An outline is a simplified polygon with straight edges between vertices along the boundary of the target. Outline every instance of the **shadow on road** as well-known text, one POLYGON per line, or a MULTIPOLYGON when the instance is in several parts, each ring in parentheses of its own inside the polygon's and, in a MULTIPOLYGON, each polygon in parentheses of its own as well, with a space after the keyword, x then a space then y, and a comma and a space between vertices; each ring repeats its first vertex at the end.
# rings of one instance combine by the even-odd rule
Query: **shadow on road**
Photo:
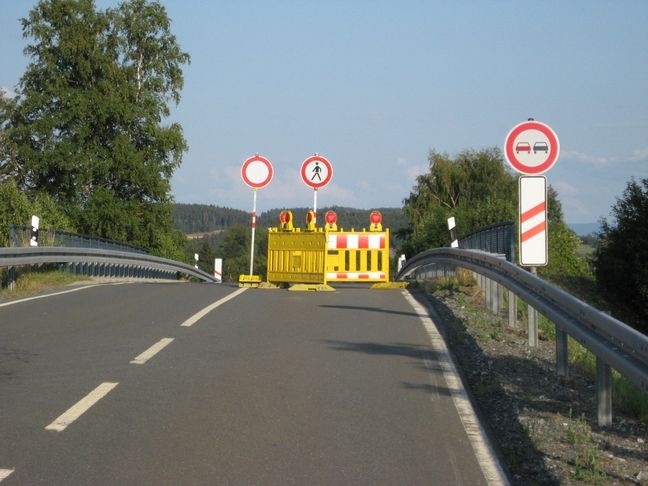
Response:
POLYGON ((355 310, 371 312, 392 314, 408 316, 419 317, 419 315, 415 312, 410 312, 396 311, 379 307, 354 306, 340 305, 332 305, 324 304, 319 306, 323 308, 330 308, 348 310, 355 310))

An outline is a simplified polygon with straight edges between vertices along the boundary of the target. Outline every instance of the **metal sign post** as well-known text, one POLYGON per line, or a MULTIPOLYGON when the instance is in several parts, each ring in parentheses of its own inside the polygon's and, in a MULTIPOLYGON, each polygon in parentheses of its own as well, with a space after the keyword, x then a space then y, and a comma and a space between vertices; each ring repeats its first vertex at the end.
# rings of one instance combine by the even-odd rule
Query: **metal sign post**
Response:
POLYGON ((254 249, 255 241, 256 216, 257 194, 257 190, 256 187, 253 191, 253 207, 251 217, 252 215, 251 228, 251 241, 250 258, 250 262, 249 275, 252 276, 253 274, 254 249))
POLYGON ((271 180, 273 176, 273 167, 269 160, 261 156, 257 153, 256 155, 247 159, 244 163, 241 170, 241 175, 244 182, 253 189, 253 203, 251 229, 251 238, 250 261, 249 276, 251 281, 253 274, 254 248, 255 239, 256 217, 257 195, 258 189, 266 186, 271 180))
MULTIPOLYGON (((557 162, 560 151, 560 143, 557 135, 550 126, 530 118, 512 128, 506 137, 504 145, 504 154, 511 167, 520 174, 519 181, 519 210, 518 214, 519 256, 520 265, 530 267, 532 274, 537 275, 537 266, 548 265, 548 238, 547 181, 543 174, 557 162)), ((528 310, 528 332, 529 346, 538 346, 538 311, 529 305, 528 310)))

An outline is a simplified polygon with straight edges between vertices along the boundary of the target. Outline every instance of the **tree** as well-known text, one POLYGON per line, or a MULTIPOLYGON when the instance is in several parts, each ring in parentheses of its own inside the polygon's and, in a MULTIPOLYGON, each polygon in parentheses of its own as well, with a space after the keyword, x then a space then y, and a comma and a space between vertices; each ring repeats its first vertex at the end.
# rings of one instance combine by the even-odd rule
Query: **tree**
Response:
POLYGON ((611 211, 616 221, 610 223, 604 218, 601 223, 600 244, 595 253, 594 260, 596 282, 606 294, 614 297, 617 301, 626 305, 644 319, 648 318, 648 263, 648 203, 648 178, 638 181, 631 179, 628 183, 621 198, 618 198, 611 211))
MULTIPOLYGON (((409 257, 429 248, 449 246, 449 236, 447 220, 451 215, 456 218, 458 236, 465 235, 495 223, 518 220, 518 186, 517 177, 509 172, 498 148, 478 151, 463 151, 454 158, 432 151, 429 156, 430 169, 428 173, 418 176, 416 185, 404 203, 404 211, 410 221, 410 228, 400 234, 403 244, 402 251, 409 257)), ((540 268, 540 273, 546 275, 565 275, 580 276, 587 272, 587 263, 575 254, 580 240, 564 223, 562 209, 557 192, 550 186, 548 190, 549 266, 540 268)))
POLYGON ((31 215, 39 215, 41 228, 65 230, 69 231, 74 230, 70 222, 50 196, 45 193, 36 193, 29 196, 20 190, 12 179, 0 182, 0 247, 9 246, 9 225, 24 226, 29 226, 31 222, 31 215))
POLYGON ((59 204, 79 231, 151 248, 155 253, 170 257, 180 251, 178 235, 172 234, 170 180, 187 146, 178 123, 165 125, 161 122, 170 115, 169 102, 178 103, 183 82, 181 66, 189 61, 189 55, 182 52, 170 30, 170 21, 162 5, 144 0, 128 0, 115 9, 97 11, 92 0, 41 0, 22 22, 24 36, 32 40, 25 50, 31 61, 20 81, 17 100, 2 103, 0 123, 4 122, 0 153, 0 174, 14 179, 21 190, 46 192, 59 204))
POLYGON ((454 160, 446 154, 442 154, 432 151, 429 156, 429 173, 418 176, 417 183, 410 195, 404 202, 404 211, 410 222, 410 235, 405 238, 404 251, 409 256, 432 247, 447 246, 449 242, 447 226, 447 217, 456 216, 458 234, 467 234, 482 227, 498 222, 514 220, 516 214, 517 186, 515 177, 507 172, 499 150, 494 148, 480 151, 462 151, 454 160))
MULTIPOLYGON (((250 268, 250 251, 251 233, 249 228, 243 225, 236 225, 231 227, 227 230, 221 243, 215 252, 215 256, 223 259, 224 280, 233 281, 238 281, 239 275, 243 274, 248 275, 250 268)), ((255 239, 254 267, 253 274, 264 276, 267 263, 267 230, 261 227, 257 227, 255 239)))

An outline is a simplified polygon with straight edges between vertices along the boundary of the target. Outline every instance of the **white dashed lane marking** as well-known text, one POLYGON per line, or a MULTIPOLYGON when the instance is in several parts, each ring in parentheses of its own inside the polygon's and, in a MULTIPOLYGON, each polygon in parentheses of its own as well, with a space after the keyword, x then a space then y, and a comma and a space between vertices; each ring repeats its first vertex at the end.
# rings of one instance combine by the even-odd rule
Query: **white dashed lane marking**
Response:
POLYGON ((244 287, 213 303, 203 309, 187 319, 180 325, 183 327, 190 327, 210 312, 221 305, 234 298, 246 290, 247 288, 244 287))
POLYGON ((14 469, 0 469, 0 481, 7 478, 8 476, 14 472, 14 469))
POLYGON ((59 432, 64 430, 84 413, 112 390, 119 383, 110 383, 106 382, 101 384, 86 396, 74 405, 45 428, 45 429, 59 432))
POLYGON ((143 364, 145 363, 172 342, 175 338, 163 338, 145 351, 129 362, 135 364, 143 364))

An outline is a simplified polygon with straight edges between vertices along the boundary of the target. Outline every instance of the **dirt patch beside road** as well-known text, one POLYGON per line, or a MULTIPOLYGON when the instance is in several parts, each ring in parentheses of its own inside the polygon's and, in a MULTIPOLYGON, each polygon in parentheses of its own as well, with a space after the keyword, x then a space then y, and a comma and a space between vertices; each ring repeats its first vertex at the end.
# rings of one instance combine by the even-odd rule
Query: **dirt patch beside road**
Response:
POLYGON ((480 413, 510 474, 513 484, 648 484, 648 425, 615 413, 612 426, 600 429, 596 423, 595 384, 572 367, 568 378, 559 378, 555 371, 555 346, 553 341, 541 340, 536 348, 528 348, 523 325, 511 330, 503 319, 486 311, 477 286, 458 291, 437 291, 431 295, 416 291, 417 295, 428 300, 436 315, 432 316, 444 335, 453 354, 467 381, 480 413))

